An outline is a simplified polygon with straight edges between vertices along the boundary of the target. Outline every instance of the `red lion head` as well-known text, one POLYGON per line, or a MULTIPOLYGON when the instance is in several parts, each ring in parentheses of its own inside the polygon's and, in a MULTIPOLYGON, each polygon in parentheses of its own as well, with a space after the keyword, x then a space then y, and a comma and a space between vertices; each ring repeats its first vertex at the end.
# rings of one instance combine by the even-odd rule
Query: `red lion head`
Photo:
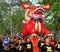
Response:
POLYGON ((26 9, 27 13, 27 16, 34 19, 40 19, 38 18, 44 19, 45 18, 44 14, 44 10, 49 10, 50 8, 50 4, 45 4, 44 6, 39 4, 37 4, 33 6, 32 6, 29 4, 23 2, 22 5, 23 8, 26 9))

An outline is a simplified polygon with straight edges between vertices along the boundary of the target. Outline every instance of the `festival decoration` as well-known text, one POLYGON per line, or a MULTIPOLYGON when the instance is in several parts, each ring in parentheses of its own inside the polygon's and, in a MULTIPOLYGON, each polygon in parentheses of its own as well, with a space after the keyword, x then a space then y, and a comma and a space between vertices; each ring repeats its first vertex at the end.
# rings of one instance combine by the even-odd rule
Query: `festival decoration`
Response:
POLYGON ((24 37, 28 35, 35 34, 47 35, 51 33, 50 32, 45 26, 44 27, 43 20, 45 17, 44 12, 46 8, 47 11, 50 7, 50 5, 49 4, 45 4, 43 8, 42 6, 44 5, 40 5, 32 6, 29 4, 27 4, 23 2, 22 4, 22 8, 26 9, 27 15, 28 17, 25 16, 24 20, 23 21, 24 23, 22 31, 22 36, 24 37))
POLYGON ((51 32, 45 27, 43 23, 43 19, 45 19, 44 11, 47 10, 51 9, 50 8, 50 4, 47 4, 43 5, 37 4, 33 6, 32 6, 29 4, 23 2, 22 4, 22 8, 25 9, 26 12, 25 17, 23 21, 24 24, 22 30, 22 36, 24 37, 28 36, 32 36, 31 41, 33 42, 35 49, 34 47, 34 52, 39 52, 38 47, 38 37, 37 39, 39 33, 41 35, 46 35, 47 36, 51 34, 51 32))
POLYGON ((45 10, 49 10, 50 8, 50 3, 44 5, 45 10))

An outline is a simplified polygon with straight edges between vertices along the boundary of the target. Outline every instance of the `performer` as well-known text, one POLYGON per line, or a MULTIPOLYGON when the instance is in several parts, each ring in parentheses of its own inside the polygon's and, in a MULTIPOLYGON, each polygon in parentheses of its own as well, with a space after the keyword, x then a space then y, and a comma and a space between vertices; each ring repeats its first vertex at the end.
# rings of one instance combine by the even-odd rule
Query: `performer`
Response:
POLYGON ((24 8, 26 12, 25 17, 23 21, 24 24, 22 30, 22 36, 24 37, 28 35, 36 34, 49 35, 51 32, 44 26, 43 21, 43 20, 45 17, 44 13, 45 9, 39 5, 34 6, 30 6, 32 5, 26 3, 22 3, 22 7, 24 8))

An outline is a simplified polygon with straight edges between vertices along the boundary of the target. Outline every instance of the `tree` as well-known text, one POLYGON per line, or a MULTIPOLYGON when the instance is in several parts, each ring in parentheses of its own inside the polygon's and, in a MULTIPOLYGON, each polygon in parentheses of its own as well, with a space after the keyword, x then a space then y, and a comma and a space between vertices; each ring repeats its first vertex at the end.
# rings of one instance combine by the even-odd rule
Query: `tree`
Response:
POLYGON ((0 7, 0 14, 1 12, 0 17, 0 22, 1 20, 0 24, 1 28, 0 26, 0 34, 2 34, 2 33, 6 35, 7 34, 11 34, 12 33, 13 35, 13 31, 15 35, 17 32, 21 32, 22 24, 23 14, 21 13, 25 13, 19 9, 22 9, 20 8, 17 9, 15 6, 20 7, 19 4, 20 3, 12 3, 14 2, 10 3, 2 2, 0 4, 1 9, 0 7), (15 7, 15 8, 14 9, 14 7, 15 7))

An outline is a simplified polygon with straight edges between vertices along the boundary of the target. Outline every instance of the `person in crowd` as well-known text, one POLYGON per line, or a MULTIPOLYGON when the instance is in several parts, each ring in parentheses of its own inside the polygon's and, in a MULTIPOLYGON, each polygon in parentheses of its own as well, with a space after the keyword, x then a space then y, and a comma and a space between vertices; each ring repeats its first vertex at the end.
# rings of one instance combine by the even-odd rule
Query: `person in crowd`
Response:
POLYGON ((45 37, 45 43, 41 48, 41 52, 53 52, 54 51, 54 47, 51 46, 53 45, 50 45, 49 41, 50 43, 50 41, 49 37, 45 37))
POLYGON ((39 50, 40 50, 42 46, 43 46, 45 42, 44 41, 44 37, 43 36, 39 38, 41 39, 38 44, 39 50))
POLYGON ((59 37, 56 44, 55 48, 55 52, 60 52, 60 37, 59 37))
POLYGON ((9 39, 5 39, 3 43, 3 52, 10 52, 9 44, 10 44, 8 40, 9 39))
POLYGON ((3 43, 1 39, 0 40, 0 52, 3 52, 3 44, 2 46, 3 43))
POLYGON ((30 39, 30 37, 27 37, 25 45, 24 45, 26 49, 26 52, 33 52, 33 45, 30 39))
POLYGON ((10 52, 18 52, 18 51, 15 47, 15 43, 14 42, 10 42, 10 52))
POLYGON ((13 42, 14 40, 14 36, 10 36, 10 42, 13 42))
POLYGON ((24 52, 24 43, 22 43, 22 37, 20 37, 18 45, 18 48, 19 52, 24 52))
POLYGON ((25 40, 22 36, 21 43, 25 44, 25 40))
POLYGON ((50 43, 54 48, 55 44, 55 40, 53 36, 50 38, 50 43))

